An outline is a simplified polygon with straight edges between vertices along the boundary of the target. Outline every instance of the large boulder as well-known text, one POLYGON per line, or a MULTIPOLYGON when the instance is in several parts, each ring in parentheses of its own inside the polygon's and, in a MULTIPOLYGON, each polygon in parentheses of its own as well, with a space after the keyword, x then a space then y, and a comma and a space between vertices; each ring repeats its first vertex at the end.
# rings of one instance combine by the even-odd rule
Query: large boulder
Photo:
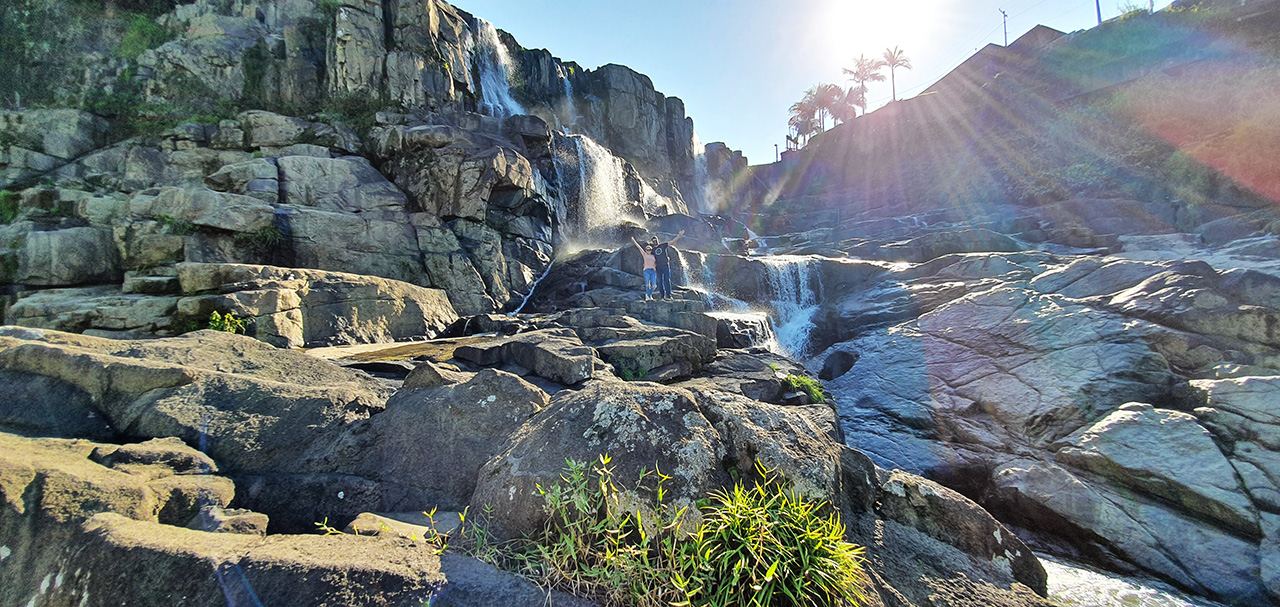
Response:
MULTIPOLYGON (((138 341, 119 341, 44 330, 0 328, 0 366, 20 388, 30 382, 64 387, 34 405, 51 411, 71 406, 91 410, 123 439, 177 437, 200 447, 227 472, 284 471, 299 473, 331 471, 322 457, 347 426, 382 410, 389 390, 372 378, 296 352, 282 351, 251 338, 214 331, 201 331, 174 338, 138 341), (76 394, 77 400, 51 403, 47 398, 76 394)), ((32 407, 32 403, 3 402, 5 408, 32 407)))
POLYGON ((486 368, 461 384, 401 389, 387 403, 386 410, 353 430, 344 440, 347 450, 358 455, 335 465, 354 474, 380 481, 383 494, 381 511, 428 510, 438 506, 441 510, 460 511, 469 503, 480 467, 501 449, 504 439, 550 402, 546 393, 512 374, 486 368))
POLYGON ((239 264, 212 264, 184 263, 177 266, 178 280, 186 297, 179 302, 179 311, 191 318, 207 319, 212 311, 229 312, 254 320, 253 335, 276 345, 292 347, 358 343, 373 343, 436 335, 458 318, 444 292, 389 279, 336 272, 239 264))
MULTIPOLYGON (((815 499, 833 496, 838 483, 839 445, 834 439, 834 415, 825 407, 806 411, 768 405, 730 394, 710 391, 697 394, 654 384, 596 380, 577 391, 563 391, 510 438, 499 453, 482 468, 471 503, 473 510, 490 507, 499 532, 509 537, 536 530, 547 519, 540 500, 523 497, 537 495, 536 487, 558 483, 567 459, 589 464, 606 454, 612 457, 613 476, 635 509, 655 508, 655 496, 635 486, 643 470, 659 470, 672 478, 665 485, 667 503, 675 507, 691 506, 709 491, 730 483, 729 468, 751 476, 756 459, 771 468, 778 468, 806 495, 815 499)), ((697 511, 689 510, 694 523, 697 511)))
POLYGON ((566 385, 575 385, 593 377, 595 373, 595 353, 593 349, 584 345, 570 329, 546 329, 462 346, 453 351, 457 358, 482 366, 492 366, 501 363, 515 364, 540 377, 566 385))
POLYGON ((34 231, 27 234, 20 254, 16 282, 36 286, 65 286, 102 283, 118 281, 121 275, 120 259, 110 233, 104 230, 90 227, 74 227, 66 229, 50 231, 34 231))
POLYGON ((1093 481, 1091 477, 1051 463, 1012 459, 994 470, 994 491, 1008 507, 1002 509, 1015 524, 1025 524, 1040 520, 1042 526, 1051 526, 1064 537, 1073 537, 1086 552, 1103 561, 1115 559, 1138 564, 1144 569, 1199 594, 1251 605, 1272 605, 1273 599, 1260 576, 1261 556, 1257 542, 1220 526, 1208 524, 1202 519, 1164 502, 1135 494, 1127 489, 1093 481))
POLYGON ((929 480, 897 470, 892 472, 881 488, 878 511, 884 518, 919 530, 943 542, 954 545, 965 552, 993 562, 1000 568, 1007 568, 1010 576, 1043 595, 1046 591, 1047 576, 1043 567, 1025 544, 978 505, 957 493, 929 480))
POLYGON ((404 193, 374 169, 367 159, 361 157, 323 158, 296 155, 278 158, 279 173, 283 203, 339 212, 354 213, 377 211, 404 211, 407 199, 404 193))
POLYGON ((188 222, 194 226, 237 232, 253 232, 274 226, 275 209, 269 204, 256 198, 204 189, 194 189, 171 187, 137 194, 130 200, 129 211, 131 215, 170 222, 177 221, 188 222))
POLYGON ((1190 414, 1162 409, 1139 403, 1128 403, 1077 434, 1065 439, 1054 457, 1056 461, 1102 476, 1109 482, 1176 503, 1188 511, 1209 517, 1246 535, 1257 536, 1260 530, 1257 511, 1238 479, 1237 473, 1207 431, 1190 414))

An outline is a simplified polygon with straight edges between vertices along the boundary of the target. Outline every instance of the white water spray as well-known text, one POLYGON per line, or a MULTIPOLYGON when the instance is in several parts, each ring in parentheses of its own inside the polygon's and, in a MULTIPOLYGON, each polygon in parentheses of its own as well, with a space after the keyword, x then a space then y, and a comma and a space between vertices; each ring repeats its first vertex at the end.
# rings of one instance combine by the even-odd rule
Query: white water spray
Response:
POLYGON ((566 121, 564 124, 564 132, 569 133, 576 124, 578 116, 574 100, 572 84, 564 66, 557 63, 557 69, 561 78, 563 85, 565 97, 565 110, 567 114, 566 121))
POLYGON ((481 96, 479 107, 481 113, 501 118, 524 113, 524 108, 511 96, 510 75, 514 70, 514 64, 505 46, 501 43, 496 29, 489 21, 476 17, 477 29, 473 43, 470 48, 471 59, 478 73, 481 96))
POLYGON ((581 235, 588 232, 604 230, 618 226, 623 221, 627 201, 625 175, 622 161, 605 148, 584 135, 569 136, 575 143, 579 164, 578 228, 581 235))
POLYGON ((817 295, 812 285, 814 277, 812 271, 813 261, 810 257, 785 255, 760 258, 765 268, 769 289, 770 304, 772 308, 778 349, 792 358, 799 360, 808 355, 810 334, 815 325, 813 318, 819 308, 817 295))
POLYGON ((692 141, 694 160, 694 184, 695 190, 692 194, 698 212, 705 214, 710 214, 714 212, 712 208, 708 191, 710 181, 708 171, 705 146, 700 139, 695 130, 692 141))
POLYGON ((514 310, 507 315, 510 317, 514 317, 521 312, 531 298, 539 284, 548 275, 554 264, 554 259, 547 266, 544 271, 531 285, 528 292, 525 296, 520 305, 514 310))

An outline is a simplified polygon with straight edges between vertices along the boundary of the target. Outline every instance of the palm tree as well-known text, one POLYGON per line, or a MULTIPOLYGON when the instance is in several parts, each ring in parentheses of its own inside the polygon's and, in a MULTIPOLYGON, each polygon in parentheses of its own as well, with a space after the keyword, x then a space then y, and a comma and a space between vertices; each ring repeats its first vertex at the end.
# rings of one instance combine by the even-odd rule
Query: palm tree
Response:
POLYGON ((844 96, 844 92, 842 88, 833 84, 820 84, 813 89, 814 93, 814 98, 817 108, 817 115, 820 129, 825 131, 825 120, 827 116, 834 116, 833 110, 840 104, 844 96))
POLYGON ((857 117, 857 108, 861 107, 865 109, 866 104, 865 95, 865 87, 850 87, 850 88, 842 93, 840 100, 831 112, 832 116, 837 120, 841 122, 847 122, 857 117))
POLYGON ((896 46, 892 49, 886 49, 883 55, 882 63, 890 69, 891 79, 892 100, 896 102, 896 88, 895 69, 899 67, 906 69, 912 69, 911 61, 905 54, 905 52, 900 50, 896 46))
POLYGON ((812 115, 793 114, 789 120, 789 125, 790 129, 794 134, 794 140, 798 146, 803 146, 811 136, 819 132, 817 123, 812 115))
POLYGON ((847 68, 843 68, 843 72, 847 75, 851 76, 851 80, 858 83, 858 88, 860 88, 864 97, 864 101, 861 105, 865 113, 865 93, 867 89, 866 82, 881 81, 885 80, 883 76, 879 71, 886 65, 884 61, 877 59, 867 59, 865 55, 861 55, 854 60, 854 65, 853 69, 847 68))
POLYGON ((793 128, 803 123, 804 128, 798 131, 797 135, 808 138, 809 131, 817 128, 819 115, 819 102, 817 89, 814 87, 807 90, 800 101, 793 103, 789 109, 791 116, 789 123, 793 128))

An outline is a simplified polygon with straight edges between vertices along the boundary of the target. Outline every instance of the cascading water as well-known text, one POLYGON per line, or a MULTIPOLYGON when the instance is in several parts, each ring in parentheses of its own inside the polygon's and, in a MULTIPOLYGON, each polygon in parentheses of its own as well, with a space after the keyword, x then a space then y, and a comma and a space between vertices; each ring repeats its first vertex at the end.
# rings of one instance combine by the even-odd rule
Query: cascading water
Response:
POLYGON ((704 214, 710 214, 714 212, 710 204, 710 197, 708 193, 709 179, 705 147, 695 131, 693 135, 694 172, 695 190, 691 195, 696 203, 697 211, 704 214))
POLYGON ((1223 607, 1221 604, 1201 598, 1192 598, 1157 582, 1134 579, 1070 564, 1042 554, 1037 554, 1047 573, 1048 598, 1054 603, 1066 607, 1223 607))
POLYGON ((563 84, 565 97, 565 105, 564 110, 567 115, 565 121, 562 123, 564 132, 569 133, 576 124, 578 116, 574 100, 572 84, 568 76, 565 72, 564 66, 557 64, 557 68, 563 84))
POLYGON ((624 217, 627 201, 625 175, 622 161, 605 148, 584 135, 570 135, 570 139, 574 141, 578 157, 579 183, 577 235, 584 236, 588 233, 601 231, 618 226, 624 217))
POLYGON ((496 29, 489 21, 476 17, 477 31, 470 47, 472 64, 475 68, 478 76, 481 98, 479 102, 479 110, 484 114, 501 118, 524 113, 523 107, 512 97, 509 77, 515 68, 506 47, 501 43, 496 29))
POLYGON ((815 325, 813 318, 818 309, 818 297, 811 283, 815 277, 812 271, 813 260, 809 257, 784 255, 759 258, 765 268, 778 348, 783 353, 797 360, 807 356, 810 334, 815 325))

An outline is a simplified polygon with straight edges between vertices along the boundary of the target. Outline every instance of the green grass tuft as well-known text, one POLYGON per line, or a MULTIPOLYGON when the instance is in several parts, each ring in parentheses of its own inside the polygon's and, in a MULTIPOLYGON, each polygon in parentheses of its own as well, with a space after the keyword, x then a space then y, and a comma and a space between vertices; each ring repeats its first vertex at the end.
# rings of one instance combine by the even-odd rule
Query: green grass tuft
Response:
POLYGON ((229 312, 224 315, 214 310, 210 315, 208 328, 214 330, 237 334, 246 334, 247 320, 239 318, 233 313, 229 312))
POLYGON ((147 50, 156 48, 174 38, 173 33, 159 25, 153 18, 140 14, 135 14, 129 20, 127 28, 119 44, 114 51, 115 55, 122 58, 134 59, 147 50))
POLYGON ((826 399, 821 383, 816 379, 806 376, 794 374, 788 374, 783 380, 783 384, 789 389, 795 391, 801 391, 807 394, 814 403, 824 403, 826 399))

